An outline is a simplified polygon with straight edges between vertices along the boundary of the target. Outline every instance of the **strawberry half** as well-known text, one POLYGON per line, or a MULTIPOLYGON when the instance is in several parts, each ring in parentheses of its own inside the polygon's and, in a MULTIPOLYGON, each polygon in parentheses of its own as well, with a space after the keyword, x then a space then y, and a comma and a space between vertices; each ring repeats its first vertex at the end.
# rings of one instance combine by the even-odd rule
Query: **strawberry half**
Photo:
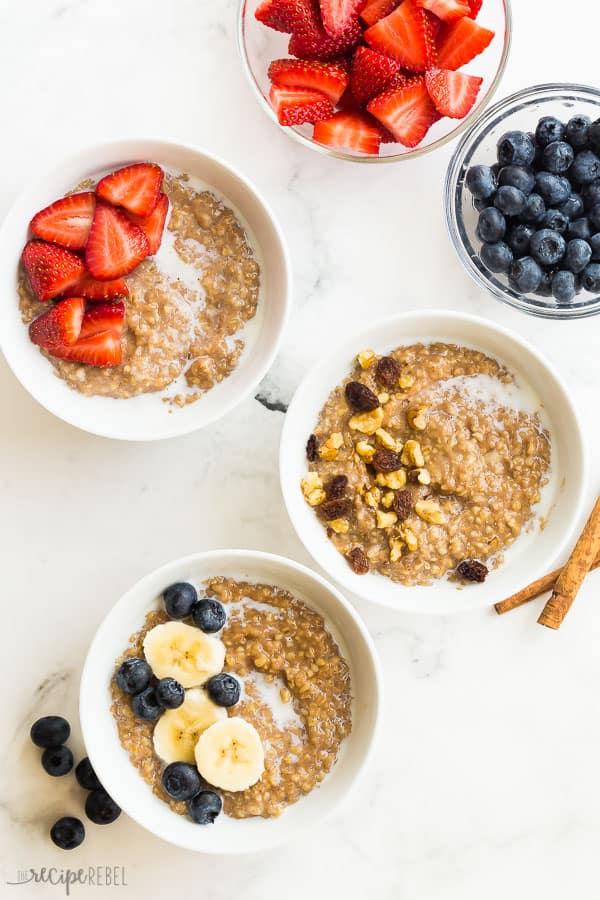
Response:
POLYGON ((332 62, 328 63, 312 60, 277 59, 269 65, 268 75, 271 81, 279 87, 301 88, 319 91, 328 97, 335 106, 349 83, 349 76, 344 66, 332 62))
POLYGON ((93 277, 100 280, 113 280, 131 272, 149 253, 149 242, 141 228, 121 211, 102 202, 98 202, 86 248, 86 264, 93 277))
POLYGON ((78 338, 81 332, 85 309, 85 300, 80 297, 73 297, 58 301, 53 307, 34 320, 29 327, 29 335, 32 342, 50 351, 60 346, 73 344, 78 338))
POLYGON ((328 34, 333 37, 338 37, 343 34, 356 18, 358 14, 365 5, 367 0, 320 0, 321 13, 323 25, 328 34))
POLYGON ((415 0, 403 0, 400 6, 389 15, 379 21, 364 32, 364 39, 371 48, 396 59, 405 68, 412 72, 423 73, 431 63, 435 52, 427 11, 421 10, 416 4, 415 0))
POLYGON ((321 119, 326 119, 333 115, 334 110, 330 100, 324 95, 317 91, 300 89, 282 88, 273 85, 270 92, 270 99, 281 125, 299 125, 305 123, 314 123, 321 119))
POLYGON ((354 49, 362 41, 362 30, 358 19, 354 19, 345 31, 340 35, 333 37, 327 33, 322 23, 318 0, 297 0, 298 6, 295 16, 293 31, 288 48, 290 55, 303 59, 314 59, 322 61, 328 61, 345 54, 354 49))
POLYGON ((153 163, 137 163, 120 169, 101 179, 97 184, 96 191, 98 196, 107 202, 116 206, 121 206, 136 215, 147 216, 153 211, 159 199, 163 178, 163 171, 159 166, 153 163))
POLYGON ((32 288, 40 301, 45 302, 67 292, 79 282, 86 270, 80 257, 68 250, 52 244, 37 240, 32 240, 25 246, 22 256, 22 260, 32 288))
POLYGON ((315 141, 324 145, 359 152, 370 155, 374 155, 378 153, 382 137, 381 130, 376 122, 364 112, 340 111, 330 118, 319 122, 315 126, 313 137, 315 141))
POLYGON ((104 302, 95 304, 88 310, 84 314, 79 338, 84 339, 97 334, 108 331, 112 331, 120 338, 124 326, 125 310, 125 305, 123 301, 117 302, 104 302))
POLYGON ((76 290, 79 295, 90 301, 96 302, 108 300, 117 297, 125 297, 129 295, 129 290, 126 281, 121 278, 108 281, 101 281, 93 279, 89 274, 85 274, 83 278, 76 286, 76 290))
POLYGON ((432 124, 439 119, 439 115, 429 95, 423 77, 412 80, 402 87, 396 90, 387 92, 377 97, 369 103, 367 108, 391 133, 399 143, 411 148, 416 146, 422 141, 432 124))
POLYGON ((472 108, 476 101, 483 79, 478 77, 450 70, 432 69, 425 74, 426 87, 436 108, 441 115, 458 119, 463 119, 472 108))
POLYGON ((96 199, 93 192, 83 192, 65 197, 51 204, 37 213, 31 221, 30 228, 35 235, 43 240, 58 244, 63 247, 74 250, 80 250, 84 248, 89 234, 94 214, 96 199))
POLYGON ((160 247, 169 207, 169 201, 166 194, 161 193, 158 203, 152 213, 147 218, 141 218, 136 216, 132 216, 133 220, 142 230, 146 236, 149 246, 149 251, 148 255, 155 255, 160 247))
POLYGON ((481 9, 484 0, 466 0, 469 4, 470 8, 469 14, 470 18, 475 19, 478 15, 481 9))
POLYGON ((481 26, 468 16, 453 23, 445 24, 441 28, 437 39, 438 59, 438 64, 440 68, 456 70, 461 68, 486 49, 494 37, 494 32, 481 26))
POLYGON ((470 7, 467 0, 416 0, 418 6, 428 10, 440 19, 448 22, 456 20, 470 14, 470 7))
POLYGON ((294 12, 296 5, 295 0, 264 0, 264 2, 260 3, 255 12, 255 18, 266 26, 283 33, 291 33, 295 19, 294 12))
POLYGON ((400 64, 397 60, 366 47, 357 47, 353 58, 350 81, 352 93, 360 105, 365 105, 374 97, 390 89, 401 86, 406 80, 402 74, 400 64))
POLYGON ((54 357, 89 365, 106 368, 116 366, 122 362, 122 349, 120 335, 112 330, 93 334, 85 338, 79 338, 74 344, 68 345, 64 344, 51 350, 54 357))
POLYGON ((361 12, 360 17, 367 27, 373 25, 381 19, 389 15, 399 4, 401 0, 370 0, 361 12))

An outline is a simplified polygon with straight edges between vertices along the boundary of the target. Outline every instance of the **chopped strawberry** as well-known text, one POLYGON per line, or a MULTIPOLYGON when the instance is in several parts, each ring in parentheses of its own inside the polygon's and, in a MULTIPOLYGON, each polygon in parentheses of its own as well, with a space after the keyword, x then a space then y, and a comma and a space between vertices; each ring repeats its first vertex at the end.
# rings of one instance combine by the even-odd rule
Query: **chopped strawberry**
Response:
POLYGON ((360 45, 356 50, 353 59, 350 81, 353 95, 361 105, 365 105, 374 97, 390 89, 401 86, 407 79, 402 75, 400 64, 397 60, 360 45))
POLYGON ((432 69, 425 74, 426 87, 432 100, 439 113, 446 117, 461 119, 465 117, 475 104, 483 79, 478 77, 450 70, 438 69, 432 69))
POLYGON ((397 59, 402 66, 412 72, 423 73, 432 62, 434 50, 427 11, 421 10, 416 4, 415 0, 403 0, 400 6, 389 15, 379 21, 364 32, 364 37, 368 45, 377 51, 397 59))
POLYGON ((126 281, 121 278, 108 281, 101 281, 93 279, 87 272, 76 286, 76 290, 79 295, 90 301, 96 302, 108 300, 117 297, 125 297, 129 295, 129 290, 126 281))
POLYGON ((88 237, 95 209, 96 198, 94 192, 83 192, 65 197, 51 204, 36 214, 31 221, 30 228, 37 237, 73 250, 80 250, 84 248, 88 237))
POLYGON ((120 364, 122 360, 121 336, 114 329, 93 334, 85 338, 80 338, 74 343, 70 345, 63 344, 51 351, 54 357, 94 366, 107 368, 120 364))
POLYGON ((470 7, 467 0, 416 0, 418 6, 428 10, 440 19, 449 22, 463 17, 470 14, 470 7))
POLYGON ((108 331, 112 331, 120 338, 124 326, 125 308, 124 302, 120 301, 116 302, 104 302, 95 304, 84 314, 79 339, 84 339, 96 334, 108 331))
POLYGON ((365 5, 366 0, 319 0, 323 25, 328 34, 334 37, 338 37, 343 34, 356 18, 358 14, 365 5))
POLYGON ((423 78, 415 78, 397 90, 389 91, 377 97, 369 103, 367 109, 389 130, 399 143, 411 148, 417 146, 425 136, 433 123, 439 119, 439 115, 427 91, 423 78))
POLYGON ((281 125, 299 125, 305 123, 313 123, 331 116, 334 110, 330 100, 324 95, 317 91, 300 89, 282 88, 273 85, 270 92, 270 99, 281 125))
POLYGON ((369 116, 363 112, 345 111, 339 111, 330 118, 316 123, 314 131, 314 140, 324 145, 373 155, 378 153, 381 140, 381 131, 377 123, 369 116))
POLYGON ((66 344, 73 344, 78 338, 81 332, 85 309, 85 300, 79 296, 61 300, 32 322, 29 327, 29 334, 32 342, 50 351, 59 346, 66 344))
POLYGON ((102 202, 98 202, 86 248, 86 264, 93 277, 100 280, 111 280, 119 278, 131 272, 149 253, 149 243, 142 229, 121 211, 102 202))
POLYGON ((297 4, 294 0, 264 0, 257 8, 255 12, 255 18, 267 26, 277 31, 285 33, 291 33, 295 19, 294 18, 294 10, 297 4))
POLYGON ((349 75, 344 66, 333 62, 328 63, 312 60, 277 59, 269 65, 268 75, 271 81, 279 87, 301 88, 319 91, 327 96, 335 106, 349 83, 349 75))
POLYGON ((438 56, 438 64, 440 68, 456 70, 461 68, 486 49, 494 37, 494 32, 482 27, 468 16, 452 23, 444 24, 440 30, 437 40, 438 56))
POLYGON ((154 255, 160 247, 165 224, 169 207, 169 201, 166 194, 161 193, 158 203, 152 213, 147 217, 143 218, 132 215, 133 220, 143 231, 148 241, 149 247, 149 251, 148 255, 154 255))
POLYGON ((361 110, 362 106, 354 95, 349 84, 337 104, 338 109, 345 110, 361 110))
POLYGON ((297 0, 298 6, 293 29, 293 33, 289 43, 289 54, 302 59, 315 59, 323 61, 332 60, 353 50, 362 41, 362 30, 358 19, 354 19, 349 26, 341 35, 333 37, 327 33, 322 23, 318 0, 297 0))
POLYGON ((160 195, 163 178, 163 171, 157 164, 144 162, 130 165, 116 171, 100 180, 97 185, 96 190, 97 195, 108 203, 126 208, 128 211, 140 216, 148 216, 156 206, 160 195))
POLYGON ((477 18, 483 4, 483 0, 467 0, 470 7, 470 11, 469 16, 473 19, 477 18))
POLYGON ((370 0, 362 11, 360 17, 367 27, 373 25, 381 19, 389 15, 399 4, 401 0, 370 0))
POLYGON ((84 274, 85 268, 80 257, 68 250, 52 244, 37 240, 32 240, 25 246, 22 256, 22 260, 32 288, 40 301, 45 302, 67 292, 76 285, 84 274))

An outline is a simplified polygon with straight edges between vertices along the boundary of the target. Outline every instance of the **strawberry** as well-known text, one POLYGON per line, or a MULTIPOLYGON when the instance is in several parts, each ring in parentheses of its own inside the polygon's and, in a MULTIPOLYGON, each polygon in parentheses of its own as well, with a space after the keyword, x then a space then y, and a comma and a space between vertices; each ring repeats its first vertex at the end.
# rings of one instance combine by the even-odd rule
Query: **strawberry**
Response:
POLYGON ((315 59, 323 61, 331 60, 351 51, 362 41, 362 30, 358 19, 354 19, 346 30, 341 34, 335 37, 330 36, 323 26, 319 9, 318 0, 297 0, 298 5, 296 11, 293 32, 288 48, 290 55, 303 59, 315 59))
POLYGON ((84 338, 80 338, 72 345, 62 344, 51 351, 54 357, 99 367, 112 367, 121 363, 122 357, 121 337, 115 330, 107 330, 96 333, 84 338))
POLYGON ((73 344, 78 338, 81 332, 85 309, 85 300, 80 297, 71 297, 59 301, 47 311, 33 321, 29 327, 29 335, 32 342, 50 351, 64 344, 73 344))
POLYGON ((367 27, 373 25, 381 19, 389 15, 399 4, 401 0, 370 0, 362 11, 360 17, 367 27))
POLYGON ((76 285, 84 274, 85 268, 80 257, 68 250, 52 244, 37 240, 32 240, 25 246, 22 256, 22 260, 32 288, 40 301, 45 302, 67 292, 76 285))
POLYGON ((366 47, 361 46, 356 49, 353 59, 350 82, 353 95, 361 105, 366 105, 372 98, 392 88, 401 86, 406 80, 401 71, 400 62, 366 47))
POLYGON ((80 250, 84 248, 89 234, 94 213, 96 199, 93 192, 83 192, 65 197, 51 204, 37 213, 31 221, 30 228, 37 237, 73 250, 80 250))
POLYGON ((475 19, 478 15, 481 9, 484 0, 466 0, 469 4, 470 10, 469 14, 470 18, 475 19))
POLYGON ((315 141, 324 145, 374 155, 378 153, 381 140, 381 131, 377 123, 364 112, 340 111, 330 118, 318 122, 315 126, 313 137, 315 141))
POLYGON ((116 171, 100 180, 97 185, 96 190, 98 197, 115 206, 122 206, 130 212, 140 216, 149 216, 158 202, 162 186, 163 176, 162 170, 158 165, 146 162, 130 165, 116 171))
POLYGON ((88 310, 83 317, 80 335, 80 339, 84 339, 96 334, 108 331, 112 331, 120 338, 123 330, 125 313, 125 304, 121 301, 116 302, 107 302, 97 303, 88 310))
POLYGON ((428 10, 441 20, 450 22, 470 14, 470 8, 468 0, 416 0, 418 6, 428 10))
POLYGON ((389 15, 379 21, 364 32, 364 39, 371 48, 394 58, 405 68, 412 72, 421 73, 432 63, 434 50, 430 27, 431 23, 427 12, 417 7, 415 0, 403 0, 400 6, 389 15))
POLYGON ((281 125, 298 125, 309 122, 313 123, 332 116, 334 110, 330 100, 324 95, 317 91, 301 89, 281 88, 273 85, 270 92, 270 99, 281 125))
POLYGON ((319 0, 323 25, 327 33, 333 37, 340 37, 354 21, 359 13, 365 5, 366 0, 319 0))
POLYGON ((291 33, 295 19, 294 18, 294 10, 296 6, 295 0, 263 0, 256 9, 255 14, 255 18, 267 26, 277 31, 285 33, 291 33))
POLYGON ((86 248, 86 264, 93 277, 100 280, 113 280, 131 272, 149 253, 149 242, 141 228, 121 211, 102 202, 98 202, 86 248))
POLYGON ((425 136, 433 123, 439 119, 439 115, 429 96, 423 78, 414 78, 404 86, 398 89, 384 93, 370 102, 367 108, 392 134, 398 142, 408 147, 416 147, 425 136))
POLYGON ((327 96, 335 106, 349 83, 349 76, 344 66, 336 63, 326 63, 318 61, 286 59, 273 60, 269 67, 268 74, 271 81, 279 87, 301 88, 319 91, 327 96))
POLYGON ((132 219, 142 230, 146 236, 149 246, 149 251, 148 255, 155 255, 160 247, 169 206, 169 201, 166 194, 161 193, 158 203, 152 213, 147 217, 143 218, 131 215, 132 219))
POLYGON ((438 56, 438 64, 440 68, 458 70, 487 48, 494 36, 494 32, 482 27, 469 17, 465 17, 452 23, 444 24, 440 30, 437 40, 438 56))
POLYGON ((77 294, 90 301, 98 302, 108 300, 117 297, 125 297, 129 295, 129 290, 126 281, 120 278, 108 281, 101 281, 93 279, 87 272, 75 288, 77 294))
POLYGON ((430 69, 425 76, 426 86, 430 96, 438 112, 444 116, 460 119, 464 118, 472 108, 477 98, 483 79, 479 77, 468 75, 464 73, 441 69, 430 69))

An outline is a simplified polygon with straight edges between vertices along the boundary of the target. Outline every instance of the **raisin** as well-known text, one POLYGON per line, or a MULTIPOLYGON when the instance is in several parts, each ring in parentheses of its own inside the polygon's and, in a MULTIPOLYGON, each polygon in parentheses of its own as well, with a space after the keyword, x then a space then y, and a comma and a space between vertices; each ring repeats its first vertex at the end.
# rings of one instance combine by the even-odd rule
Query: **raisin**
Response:
POLYGON ((457 568, 457 572, 464 580, 472 582, 483 583, 488 575, 488 570, 487 566, 477 560, 471 559, 461 561, 457 568))
POLYGON ((381 473, 399 471, 402 467, 401 458, 399 454, 394 451, 385 449, 378 449, 373 456, 372 464, 377 471, 381 473))
POLYGON ((325 487, 325 493, 328 500, 338 499, 343 497, 347 487, 348 479, 345 475, 339 475, 332 478, 325 487))
POLYGON ((413 510, 413 502, 412 495, 410 490, 402 490, 395 495, 392 507, 400 519, 404 520, 410 515, 413 510))
POLYGON ((379 407, 380 404, 377 395, 366 385, 360 382, 353 381, 347 384, 345 388, 345 394, 348 404, 355 410, 359 412, 364 412, 371 411, 379 407))
POLYGON ((368 558, 363 550, 359 547, 355 547, 348 553, 347 560, 351 568, 355 574, 362 575, 369 573, 370 566, 368 558))
POLYGON ((352 503, 350 499, 346 498, 339 498, 324 501, 318 508, 318 513, 320 517, 327 521, 347 517, 350 513, 352 509, 352 503))
POLYGON ((399 363, 392 357, 387 356, 381 358, 378 362, 375 371, 376 380, 382 385, 389 388, 397 386, 400 376, 401 371, 399 363))
POLYGON ((306 447, 306 455, 309 462, 315 461, 317 457, 318 444, 317 439, 315 434, 311 434, 307 442, 306 447))

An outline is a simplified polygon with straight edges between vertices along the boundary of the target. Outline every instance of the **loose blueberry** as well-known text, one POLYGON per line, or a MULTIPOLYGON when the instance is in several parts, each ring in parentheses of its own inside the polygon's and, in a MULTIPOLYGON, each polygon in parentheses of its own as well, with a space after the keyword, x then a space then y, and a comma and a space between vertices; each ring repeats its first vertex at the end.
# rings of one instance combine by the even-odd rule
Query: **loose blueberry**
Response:
POLYGON ((579 150, 586 149, 588 145, 588 133, 591 120, 588 116, 580 115, 576 115, 569 120, 566 126, 565 138, 575 150, 579 150))
POLYGON ((556 118, 551 116, 547 116, 540 119, 535 132, 535 140, 537 144, 543 148, 554 142, 559 142, 563 140, 565 133, 565 127, 563 123, 556 118))
POLYGON ((571 177, 581 184, 584 185, 590 184, 600 177, 600 159, 590 150, 583 150, 575 155, 570 171, 571 177))
POLYGON ((547 297, 552 296, 552 283, 554 275, 556 271, 555 269, 548 269, 543 271, 542 278, 538 287, 535 292, 536 294, 547 297))
POLYGON ((480 200, 489 198, 497 190, 497 179, 495 173, 490 166, 482 165, 474 165, 467 172, 465 181, 468 189, 475 198, 480 200))
POLYGON ((600 179, 599 179, 584 187, 582 194, 585 207, 587 209, 591 208, 600 202, 600 179))
POLYGON ((506 243, 501 241, 493 244, 483 244, 480 253, 481 260, 488 270, 499 273, 507 273, 514 259, 512 251, 506 243))
POLYGON ((540 223, 541 227, 553 230, 563 234, 566 230, 569 223, 569 218, 562 212, 558 209, 549 209, 544 215, 540 223))
POLYGON ((527 255, 529 251, 530 240, 534 232, 534 228, 528 225, 522 224, 518 224, 511 228, 506 239, 506 241, 513 253, 515 258, 520 258, 527 255))
POLYGON ((493 206, 493 195, 488 198, 484 199, 473 199, 473 205, 477 211, 481 211, 486 208, 493 206))
POLYGON ((600 229, 600 203, 596 203, 588 212, 588 217, 590 224, 592 227, 592 233, 597 233, 600 229))
POLYGON ((476 233, 479 239, 483 242, 495 243, 503 238, 506 230, 506 222, 504 217, 500 211, 494 207, 489 207, 481 212, 479 218, 476 233))
POLYGON ((596 233, 590 237, 588 243, 590 244, 592 251, 592 261, 600 260, 600 233, 596 233))
POLYGON ((552 295, 558 303, 569 303, 576 296, 576 285, 574 272, 562 270, 556 273, 552 282, 552 295))
POLYGON ((89 819, 96 824, 102 825, 111 823, 117 819, 121 812, 120 808, 103 788, 91 792, 88 796, 85 803, 85 812, 89 819))
POLYGON ((229 707, 235 705, 240 699, 241 690, 239 681, 233 676, 228 673, 221 673, 209 679, 206 686, 209 696, 216 705, 224 707, 229 707))
POLYGON ((76 778, 80 786, 88 791, 100 789, 102 786, 94 770, 88 757, 84 757, 76 766, 75 773, 76 778))
POLYGON ((192 611, 192 617, 195 624, 203 631, 207 633, 214 633, 220 630, 225 624, 227 616, 224 606, 220 602, 213 598, 204 598, 197 601, 192 611))
POLYGON ((137 717, 147 721, 156 721, 164 710, 158 701, 154 687, 149 687, 140 693, 135 695, 132 700, 132 708, 134 713, 137 717))
POLYGON ((582 277, 582 286, 588 291, 594 293, 600 292, 600 263, 594 262, 588 265, 583 272, 582 277))
POLYGON ((543 198, 547 206, 552 207, 557 206, 565 201, 571 195, 571 185, 566 178, 544 171, 539 171, 535 177, 535 182, 536 190, 543 198))
POLYGON ((535 182, 535 178, 531 170, 521 166, 509 165, 501 169, 498 176, 498 184, 501 186, 512 186, 517 188, 527 195, 532 192, 535 182))
POLYGON ((191 613, 192 607, 194 603, 198 598, 196 589, 190 583, 176 583, 167 588, 163 594, 163 599, 167 615, 172 619, 182 619, 188 617, 191 613))
POLYGON ((177 801, 186 801, 191 799, 200 792, 202 781, 197 768, 193 765, 181 762, 174 762, 167 766, 164 771, 162 777, 162 784, 165 791, 171 798, 177 801))
POLYGON ((532 236, 530 242, 530 251, 535 260, 544 266, 551 266, 555 265, 563 258, 566 248, 566 243, 562 235, 549 229, 541 229, 532 236))
POLYGON ((581 195, 577 193, 572 193, 559 207, 559 209, 567 218, 572 220, 578 218, 584 214, 584 208, 583 199, 581 195))
POLYGON ((85 837, 85 829, 83 824, 78 818, 68 816, 61 818, 55 822, 50 831, 50 837, 54 844, 61 849, 68 850, 74 849, 82 844, 85 837))
POLYGON ((116 681, 119 688, 126 693, 131 694, 137 694, 146 689, 150 683, 152 676, 152 671, 149 665, 143 658, 133 657, 125 660, 118 669, 116 677, 116 681))
POLYGON ((543 272, 536 260, 531 257, 523 257, 525 258, 515 260, 510 270, 509 277, 511 283, 520 293, 528 293, 536 291, 542 279, 543 272))
POLYGON ((497 151, 497 155, 498 163, 502 166, 513 165, 528 166, 532 164, 535 156, 535 145, 530 135, 524 132, 518 131, 512 131, 503 135, 498 142, 497 151))
POLYGON ((554 141, 546 146, 542 154, 542 164, 544 169, 554 174, 562 174, 568 171, 573 162, 575 154, 571 145, 563 141, 554 141))
POLYGON ((592 250, 590 244, 581 239, 573 239, 568 242, 563 262, 564 267, 574 273, 582 272, 591 261, 592 250))
POLYGON ((54 777, 62 776, 70 772, 73 767, 73 755, 70 749, 64 746, 46 748, 43 753, 41 759, 44 770, 50 775, 54 777))
POLYGON ((68 739, 70 735, 70 726, 67 720, 59 716, 46 716, 37 720, 32 726, 30 732, 30 736, 33 743, 40 747, 48 748, 51 747, 57 747, 65 743, 68 739))
POLYGON ((527 199, 524 193, 519 189, 509 185, 500 186, 495 194, 494 203, 495 207, 507 216, 517 216, 522 213, 525 208, 527 203, 527 199))
POLYGON ((190 815, 194 822, 201 825, 212 824, 221 812, 222 806, 222 802, 219 796, 213 791, 206 790, 198 793, 188 802, 188 810, 190 815))
POLYGON ((522 222, 530 224, 534 224, 540 222, 546 210, 546 206, 542 197, 536 193, 531 193, 527 198, 527 202, 525 207, 520 216, 522 222))
POLYGON ((172 677, 166 677, 158 681, 154 689, 157 701, 165 709, 174 709, 178 708, 183 704, 185 697, 185 691, 181 684, 172 677))
POLYGON ((594 152, 600 153, 600 117, 590 124, 588 128, 588 141, 591 148, 594 152))
POLYGON ((588 218, 584 216, 568 223, 567 230, 567 237, 570 239, 579 238, 577 239, 588 240, 592 234, 592 230, 588 218))

